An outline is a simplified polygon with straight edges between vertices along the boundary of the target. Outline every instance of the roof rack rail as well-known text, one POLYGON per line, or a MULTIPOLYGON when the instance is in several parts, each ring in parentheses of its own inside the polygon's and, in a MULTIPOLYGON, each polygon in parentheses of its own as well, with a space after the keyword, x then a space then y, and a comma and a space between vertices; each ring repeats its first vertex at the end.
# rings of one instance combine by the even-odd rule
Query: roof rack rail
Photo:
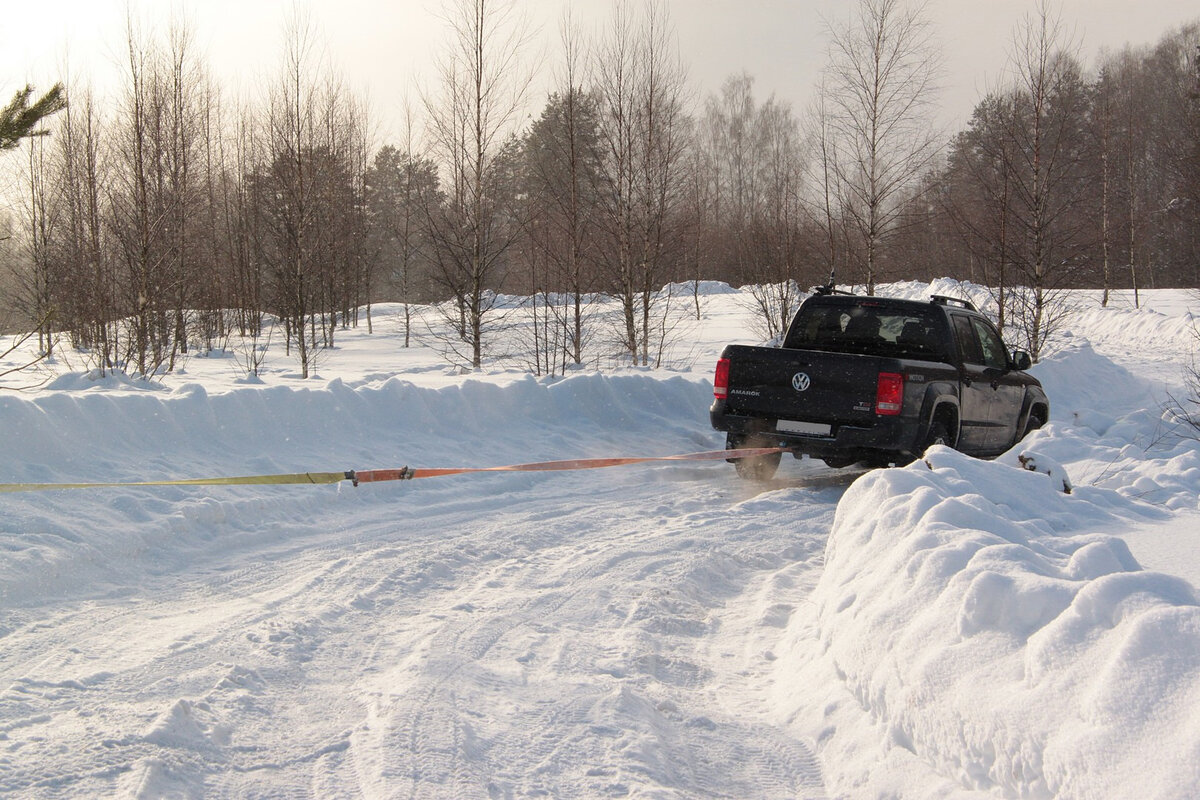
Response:
POLYGON ((972 311, 978 310, 969 300, 941 295, 931 295, 931 302, 945 306, 952 305, 972 311))
POLYGON ((826 284, 812 287, 811 292, 816 295, 820 295, 824 296, 832 294, 838 294, 850 296, 853 296, 853 292, 838 289, 832 284, 826 284))

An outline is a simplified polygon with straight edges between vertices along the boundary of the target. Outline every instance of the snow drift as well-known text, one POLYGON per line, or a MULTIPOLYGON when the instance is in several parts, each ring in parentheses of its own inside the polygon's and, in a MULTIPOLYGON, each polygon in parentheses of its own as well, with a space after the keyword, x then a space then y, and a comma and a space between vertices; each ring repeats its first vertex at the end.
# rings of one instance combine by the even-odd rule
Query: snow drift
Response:
POLYGON ((813 595, 818 611, 821 646, 855 698, 895 745, 907 749, 965 787, 1023 797, 1186 797, 1200 782, 1200 730, 1192 713, 1200 699, 1200 610, 1193 586, 1177 577, 1142 570, 1121 538, 1080 529, 1117 530, 1123 517, 1136 512, 1111 492, 1085 487, 1069 495, 1051 476, 1021 469, 1013 452, 997 463, 981 462, 939 446, 907 468, 873 472, 857 481, 842 498, 827 548, 825 570, 813 595))

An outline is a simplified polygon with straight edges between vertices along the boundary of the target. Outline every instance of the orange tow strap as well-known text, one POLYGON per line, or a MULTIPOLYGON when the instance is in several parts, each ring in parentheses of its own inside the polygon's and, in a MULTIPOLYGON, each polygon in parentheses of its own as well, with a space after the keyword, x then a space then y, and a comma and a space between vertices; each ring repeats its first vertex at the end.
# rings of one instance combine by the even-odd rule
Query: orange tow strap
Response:
POLYGON ((539 462, 502 466, 471 468, 409 468, 365 470, 347 473, 354 484, 448 476, 468 473, 491 472, 522 472, 584 470, 651 462, 680 461, 712 461, 733 458, 746 458, 784 452, 784 447, 710 451, 670 456, 648 457, 593 458, 539 462))
POLYGON ((437 477, 480 472, 520 472, 582 470, 652 462, 685 461, 712 461, 736 458, 747 458, 785 452, 785 447, 709 451, 678 455, 651 457, 594 458, 550 461, 501 466, 468 468, 402 468, 330 472, 309 472, 273 475, 158 480, 125 482, 65 483, 0 483, 0 494, 35 491, 163 486, 229 486, 240 485, 335 484, 347 480, 355 484, 437 477))

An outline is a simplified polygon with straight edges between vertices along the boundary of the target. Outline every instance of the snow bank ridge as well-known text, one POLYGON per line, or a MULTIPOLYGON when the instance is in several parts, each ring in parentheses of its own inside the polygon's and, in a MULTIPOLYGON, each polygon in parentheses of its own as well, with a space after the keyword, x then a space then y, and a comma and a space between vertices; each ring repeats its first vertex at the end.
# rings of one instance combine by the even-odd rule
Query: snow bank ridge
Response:
POLYGON ((843 497, 828 545, 826 570, 816 591, 822 647, 855 697, 894 741, 969 788, 1037 797, 1184 797, 1200 784, 1200 731, 1189 719, 1200 698, 1200 609, 1195 591, 1186 581, 1141 569, 1122 540, 1106 535, 1071 535, 1083 519, 1094 527, 1112 527, 1136 509, 1108 492, 1084 486, 1064 495, 1063 477, 1018 469, 1016 451, 995 462, 982 462, 938 446, 908 468, 876 471, 859 480, 843 497), (1113 776, 1139 776, 1136 786, 1113 785, 1113 776))
MULTIPOLYGON (((169 392, 149 386, 139 391, 50 391, 34 397, 0 396, 0 419, 5 419, 5 447, 0 450, 0 481, 119 480, 195 477, 212 474, 246 474, 246 469, 263 472, 395 466, 402 462, 433 466, 467 466, 481 459, 510 457, 514 448, 540 458, 627 454, 597 448, 596 437, 620 441, 628 434, 644 444, 633 455, 663 455, 648 436, 656 430, 682 432, 704 417, 709 397, 709 384, 683 377, 664 380, 655 375, 633 374, 584 374, 549 381, 525 377, 504 385, 474 380, 439 388, 419 387, 397 378, 353 388, 339 379, 317 387, 247 387, 210 395, 200 384, 188 384, 169 392), (531 419, 545 435, 530 441, 531 419), (46 465, 66 466, 52 473, 46 465)), ((74 390, 87 384, 65 379, 59 385, 74 390)))

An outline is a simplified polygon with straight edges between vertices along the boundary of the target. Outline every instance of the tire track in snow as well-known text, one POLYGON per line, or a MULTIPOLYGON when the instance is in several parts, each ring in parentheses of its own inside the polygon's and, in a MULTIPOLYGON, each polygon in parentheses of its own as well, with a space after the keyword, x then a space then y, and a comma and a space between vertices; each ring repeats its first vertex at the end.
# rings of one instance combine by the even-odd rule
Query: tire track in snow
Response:
MULTIPOLYGON (((81 653, 55 666, 5 662, 31 681, 78 680, 85 660, 107 683, 96 699, 36 700, 12 719, 46 720, 8 733, 13 752, 0 765, 0 790, 43 780, 61 787, 61 794, 172 791, 232 797, 258 793, 410 793, 421 796, 543 793, 557 797, 660 790, 722 795, 804 796, 819 773, 785 732, 723 707, 721 695, 737 688, 701 644, 721 628, 712 622, 722 605, 740 603, 745 582, 805 554, 787 551, 797 532, 773 530, 781 503, 814 502, 832 510, 829 491, 793 488, 754 497, 729 474, 700 471, 694 476, 669 468, 641 473, 488 481, 464 487, 343 497, 325 507, 314 501, 288 517, 288 531, 242 543, 226 556, 209 549, 194 572, 165 574, 128 597, 95 598, 18 628, 5 638, 30 652, 81 653), (37 753, 37 738, 80 755, 58 770, 37 753), (508 490, 505 506, 472 493, 485 488, 508 490), (81 737, 98 737, 106 752, 84 746, 81 737), (396 498, 405 500, 407 519, 395 515, 396 498), (100 707, 126 697, 118 709, 100 707)), ((263 510, 247 500, 247 508, 201 509, 192 521, 194 540, 219 540, 231 525, 248 527, 263 510)))
MULTIPOLYGON (((620 610, 595 604, 595 597, 614 598, 611 586, 651 579, 661 565, 674 559, 680 531, 647 526, 637 506, 617 497, 597 503, 596 513, 609 515, 610 523, 598 539, 594 531, 565 543, 546 535, 533 549, 480 574, 475 583, 444 601, 418 685, 391 701, 383 714, 396 729, 380 736, 395 743, 392 758, 407 762, 414 795, 452 796, 445 782, 481 760, 493 779, 476 790, 577 795, 620 789, 621 780, 607 780, 625 770, 646 771, 606 745, 607 731, 620 728, 596 719, 615 691, 619 696, 624 683, 692 696, 703 690, 709 671, 681 655, 629 654, 609 647, 607 642, 579 642, 563 623, 579 628, 605 628, 619 635, 621 627, 638 627, 637 602, 620 610), (511 698, 504 711, 514 719, 507 723, 495 716, 464 714, 460 707, 487 708, 491 694, 511 698), (471 745, 455 755, 447 751, 451 744, 437 732, 468 731, 471 745), (540 731, 532 743, 523 734, 540 731)), ((680 717, 666 722, 680 742, 702 730, 720 729, 707 746, 718 747, 719 738, 739 729, 731 720, 718 724, 680 717)), ((796 742, 782 749, 797 753, 789 763, 802 764, 803 779, 790 781, 778 796, 793 796, 820 777, 806 748, 796 742)), ((711 791, 718 774, 705 771, 691 777, 648 775, 650 781, 681 780, 695 791, 711 791)), ((684 529, 708 516, 713 527, 729 512, 687 499, 697 509, 682 525, 684 529)), ((667 632, 689 628, 664 618, 648 603, 650 622, 667 632)), ((528 534, 528 518, 549 516, 535 509, 513 526, 528 534)), ((726 751, 723 759, 757 763, 744 752, 726 751)), ((763 749, 757 757, 762 764, 772 761, 763 749)), ((678 707, 668 700, 665 709, 678 707)))

